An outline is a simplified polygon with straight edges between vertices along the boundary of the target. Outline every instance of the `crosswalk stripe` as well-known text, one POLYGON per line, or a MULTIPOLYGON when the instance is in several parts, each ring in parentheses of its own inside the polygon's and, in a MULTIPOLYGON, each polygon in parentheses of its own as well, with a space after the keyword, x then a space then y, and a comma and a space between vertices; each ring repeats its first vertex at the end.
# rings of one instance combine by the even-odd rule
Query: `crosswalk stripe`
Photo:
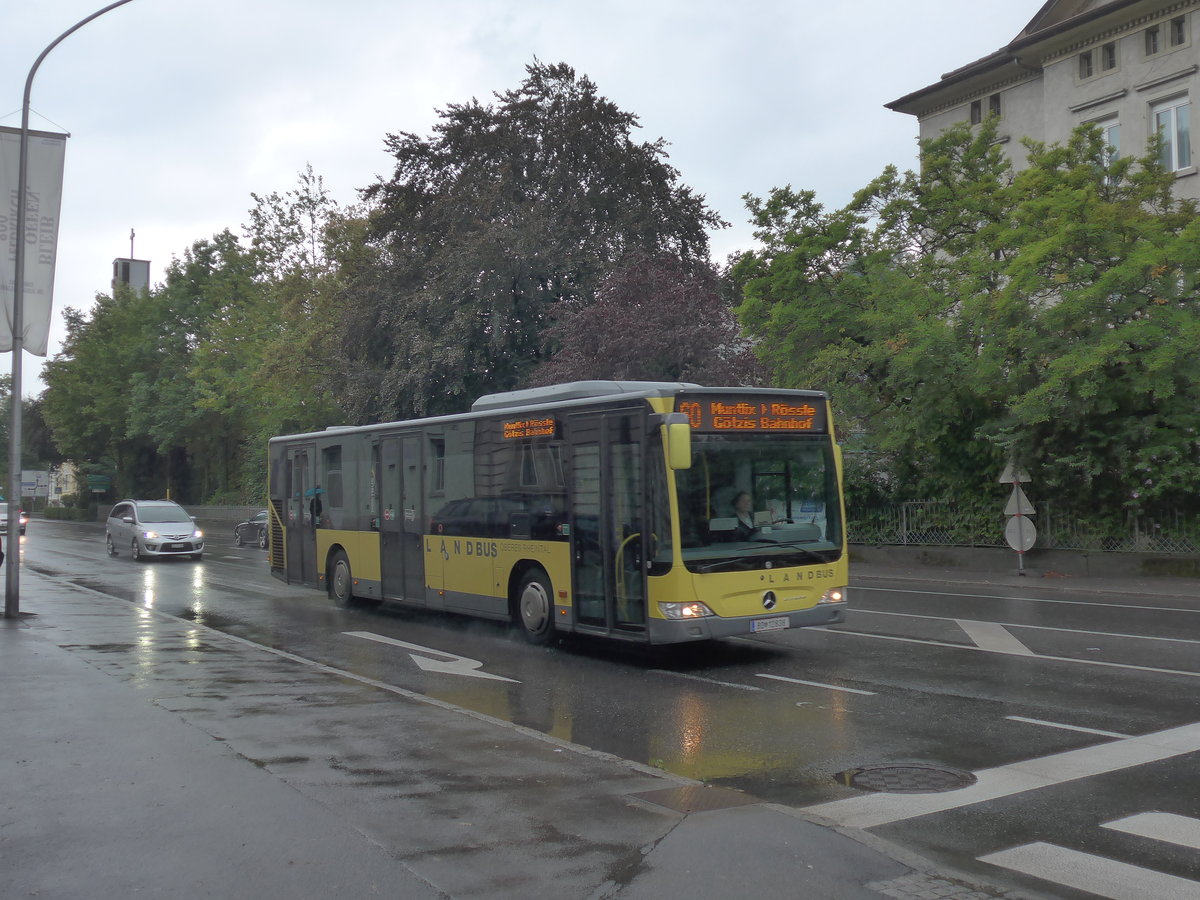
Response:
POLYGON ((1104 824, 1103 827, 1184 847, 1200 850, 1200 820, 1175 814, 1158 812, 1147 812, 1104 824))
POLYGON ((872 793, 805 807, 804 813, 818 816, 844 826, 864 829, 997 799, 1062 783, 1117 771, 1200 751, 1200 722, 1188 725, 977 771, 977 784, 955 791, 927 794, 872 793))
POLYGON ((1004 717, 1009 720, 1026 723, 1103 736, 1124 739, 1132 737, 1132 735, 1085 727, 1020 716, 1011 715, 1004 717))
POLYGON ((1160 900, 1195 900, 1200 894, 1199 882, 1043 842, 1036 842, 980 857, 980 861, 1094 894, 1109 900, 1145 900, 1150 897, 1160 900))

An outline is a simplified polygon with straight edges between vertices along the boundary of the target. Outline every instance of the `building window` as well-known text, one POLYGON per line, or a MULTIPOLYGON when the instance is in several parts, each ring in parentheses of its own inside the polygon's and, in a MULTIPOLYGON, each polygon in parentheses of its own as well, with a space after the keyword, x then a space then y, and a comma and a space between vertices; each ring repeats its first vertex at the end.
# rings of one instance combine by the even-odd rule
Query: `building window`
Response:
POLYGON ((1094 74, 1093 61, 1093 56, 1091 51, 1084 51, 1078 56, 1079 66, 1079 78, 1082 80, 1091 78, 1094 74))
POLYGON ((982 101, 976 100, 971 102, 970 111, 970 123, 973 125, 979 125, 982 121, 982 101))
POLYGON ((1162 141, 1160 160, 1167 171, 1176 171, 1191 167, 1190 127, 1190 102, 1186 96, 1158 104, 1152 108, 1153 124, 1162 141))
POLYGON ((1182 46, 1186 41, 1186 21, 1184 16, 1180 16, 1171 20, 1169 24, 1169 40, 1172 47, 1182 46))
POLYGON ((1105 163, 1110 163, 1120 158, 1120 122, 1115 120, 1111 120, 1101 124, 1102 133, 1108 150, 1105 163))
POLYGON ((1120 124, 1118 119, 1110 119, 1098 123, 1106 148, 1104 160, 1106 166, 1110 165, 1120 157, 1120 124))
POLYGON ((1001 95, 998 93, 989 96, 989 115, 997 116, 997 117, 1001 115, 1001 95))
POLYGON ((1154 25, 1147 28, 1144 33, 1145 45, 1145 55, 1150 56, 1158 53, 1160 48, 1160 26, 1154 25))
POLYGON ((1117 47, 1115 42, 1109 42, 1101 46, 1101 70, 1108 71, 1115 69, 1117 65, 1117 47))

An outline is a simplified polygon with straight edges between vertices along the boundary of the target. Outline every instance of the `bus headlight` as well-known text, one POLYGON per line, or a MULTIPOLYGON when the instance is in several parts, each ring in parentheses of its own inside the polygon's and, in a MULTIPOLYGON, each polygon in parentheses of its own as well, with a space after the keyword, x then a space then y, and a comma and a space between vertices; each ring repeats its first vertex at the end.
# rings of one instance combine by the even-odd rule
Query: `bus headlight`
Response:
POLYGON ((708 617, 716 614, 702 602, 676 603, 659 602, 659 610, 665 618, 672 620, 681 620, 708 617))
POLYGON ((826 590, 818 601, 818 604, 835 604, 847 602, 847 593, 845 588, 831 588, 826 590))

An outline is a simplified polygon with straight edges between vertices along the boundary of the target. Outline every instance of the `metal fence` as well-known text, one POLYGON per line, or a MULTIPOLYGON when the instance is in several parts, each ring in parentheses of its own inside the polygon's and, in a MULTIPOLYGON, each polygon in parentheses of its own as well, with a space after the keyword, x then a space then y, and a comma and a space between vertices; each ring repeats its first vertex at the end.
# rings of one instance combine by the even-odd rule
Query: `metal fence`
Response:
MULTIPOLYGON (((927 500, 911 501, 884 507, 847 509, 849 538, 853 543, 979 547, 1006 547, 1005 530, 1008 520, 1001 503, 990 499, 978 501, 927 500)), ((1034 503, 1035 513, 1031 519, 1037 531, 1036 546, 1041 549, 1078 550, 1100 550, 1121 552, 1200 553, 1200 516, 1174 515, 1156 519, 1131 517, 1122 527, 1104 526, 1049 502, 1034 503)))

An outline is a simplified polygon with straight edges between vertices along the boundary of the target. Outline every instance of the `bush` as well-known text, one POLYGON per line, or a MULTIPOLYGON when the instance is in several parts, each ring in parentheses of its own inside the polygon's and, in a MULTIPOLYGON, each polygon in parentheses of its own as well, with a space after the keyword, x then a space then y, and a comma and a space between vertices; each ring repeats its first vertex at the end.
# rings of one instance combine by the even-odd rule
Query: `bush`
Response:
POLYGON ((91 504, 86 510, 74 506, 50 507, 44 510, 43 515, 45 519, 65 521, 96 521, 97 509, 96 504, 91 504))

